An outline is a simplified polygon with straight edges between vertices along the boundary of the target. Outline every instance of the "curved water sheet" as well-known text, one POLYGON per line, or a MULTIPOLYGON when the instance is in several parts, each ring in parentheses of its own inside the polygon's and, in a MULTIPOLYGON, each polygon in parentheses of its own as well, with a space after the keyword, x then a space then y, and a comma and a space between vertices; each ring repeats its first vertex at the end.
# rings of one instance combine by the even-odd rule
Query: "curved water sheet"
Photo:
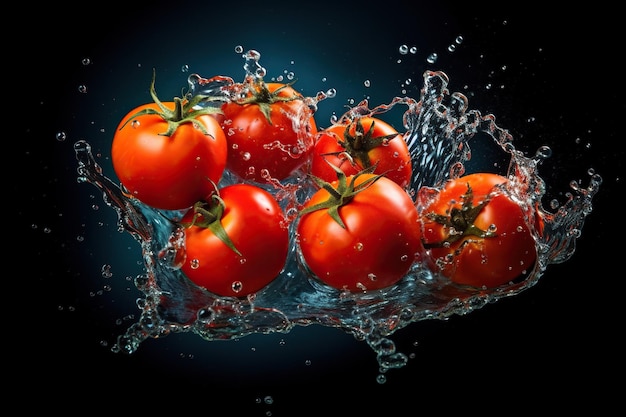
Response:
MULTIPOLYGON (((538 166, 551 156, 549 147, 541 147, 534 156, 528 157, 516 150, 511 135, 495 123, 495 117, 469 109, 466 96, 448 91, 449 80, 445 73, 426 71, 419 99, 395 97, 389 103, 370 108, 366 100, 349 109, 345 116, 356 114, 382 114, 393 108, 403 108, 404 136, 410 148, 415 172, 410 191, 415 197, 420 187, 438 187, 448 179, 465 174, 471 160, 473 141, 486 140, 501 150, 505 160, 504 173, 515 183, 513 197, 527 210, 529 227, 535 232, 538 261, 521 282, 513 282, 495 289, 479 289, 458 286, 435 274, 417 262, 400 282, 388 289, 358 293, 347 293, 331 289, 312 278, 299 265, 297 251, 293 243, 287 264, 280 276, 268 286, 254 295, 241 299, 219 297, 193 284, 173 263, 176 252, 182 249, 184 233, 176 224, 182 213, 155 210, 128 196, 104 174, 92 155, 89 143, 81 140, 75 144, 79 181, 92 184, 102 191, 104 200, 118 215, 120 231, 131 234, 142 249, 145 273, 136 277, 135 284, 142 296, 136 301, 140 311, 139 319, 120 335, 112 349, 116 352, 134 353, 147 338, 161 338, 173 332, 193 332, 207 341, 236 339, 255 333, 288 332, 296 326, 320 325, 332 327, 349 333, 375 350, 381 372, 404 366, 409 358, 397 350, 390 336, 396 331, 416 321, 447 318, 453 315, 463 315, 503 298, 515 295, 535 285, 549 265, 566 261, 572 256, 586 217, 592 212, 592 200, 603 179, 590 171, 589 183, 584 186, 572 181, 565 203, 550 202, 548 210, 544 206, 545 183, 538 173, 538 166), (545 225, 541 234, 536 231, 535 219, 542 219, 545 225)), ((304 175, 287 184, 275 184, 269 189, 277 196, 287 212, 313 192, 304 175)), ((203 78, 195 74, 189 77, 190 93, 219 95, 237 85, 228 77, 203 78)), ((315 107, 325 94, 319 93, 309 104, 315 107)), ((237 181, 226 172, 222 185, 237 181)), ((259 68, 245 69, 250 75, 259 68)), ((416 196, 418 210, 421 204, 416 196)))

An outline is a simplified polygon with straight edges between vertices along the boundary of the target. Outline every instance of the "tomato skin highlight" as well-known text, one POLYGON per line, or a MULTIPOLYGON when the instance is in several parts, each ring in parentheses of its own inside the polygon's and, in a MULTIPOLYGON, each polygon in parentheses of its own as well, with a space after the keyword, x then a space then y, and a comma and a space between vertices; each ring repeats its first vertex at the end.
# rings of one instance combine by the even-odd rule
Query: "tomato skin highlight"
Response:
MULTIPOLYGON (((289 231, 282 209, 271 194, 259 187, 248 184, 239 183, 220 188, 219 193, 226 206, 221 221, 226 233, 242 256, 232 250, 209 229, 193 225, 185 229, 185 244, 186 258, 181 269, 192 282, 220 296, 243 297, 261 290, 278 276, 284 267, 287 258, 289 246, 289 231)), ((183 217, 181 224, 191 222, 194 214, 190 209, 183 217)))
MULTIPOLYGON (((357 194, 346 204, 338 208, 338 212, 346 227, 345 229, 331 217, 326 209, 313 211, 305 214, 300 218, 297 226, 298 246, 304 264, 319 280, 336 289, 357 292, 381 289, 391 286, 403 278, 408 272, 421 248, 417 211, 412 200, 400 186, 386 177, 381 177, 375 182, 357 194)), ((320 189, 305 203, 304 208, 326 201, 329 195, 328 190, 320 189)), ((357 184, 373 176, 372 174, 361 174, 357 180, 357 184)), ((346 180, 351 181, 351 175, 346 180)))
MULTIPOLYGON (((359 119, 366 133, 372 128, 372 136, 376 138, 396 134, 393 138, 386 140, 384 144, 375 147, 367 152, 367 158, 370 165, 378 164, 373 174, 383 174, 404 188, 408 187, 411 181, 412 173, 412 165, 409 148, 401 134, 395 130, 392 126, 379 118, 369 117, 363 117, 359 119)), ((356 122, 342 124, 334 124, 319 132, 313 152, 311 164, 311 174, 330 182, 336 179, 336 172, 329 166, 329 162, 338 167, 347 175, 354 175, 366 168, 364 163, 353 157, 353 163, 342 153, 346 150, 341 144, 347 133, 353 137, 356 135, 356 122)))
MULTIPOLYGON (((309 162, 314 142, 314 136, 317 132, 317 126, 312 112, 302 100, 296 99, 289 101, 279 101, 269 104, 271 124, 263 113, 259 104, 254 103, 240 104, 236 102, 225 102, 221 108, 223 114, 214 115, 226 134, 228 145, 227 169, 245 180, 260 182, 265 182, 270 178, 281 181, 287 178, 296 170, 309 162)), ((297 97, 302 99, 302 95, 290 86, 280 83, 266 83, 268 90, 281 98, 297 97)))
POLYGON ((463 196, 468 193, 468 184, 472 189, 474 206, 480 204, 495 187, 508 182, 506 177, 490 173, 474 173, 448 182, 422 214, 424 245, 428 248, 429 256, 441 273, 455 283, 476 287, 494 288, 518 279, 526 272, 530 272, 536 260, 537 255, 536 242, 526 222, 524 212, 518 203, 502 192, 497 192, 480 211, 473 222, 474 226, 483 231, 492 230, 496 235, 482 237, 474 235, 467 235, 445 246, 436 247, 450 237, 451 228, 428 217, 431 212, 448 217, 452 208, 461 208, 463 196))
MULTIPOLYGON (((188 208, 214 191, 215 186, 211 182, 218 183, 225 169, 227 154, 227 144, 225 134, 214 118, 209 115, 198 115, 193 122, 202 124, 210 134, 206 135, 192 123, 181 124, 171 136, 162 135, 168 130, 168 123, 158 115, 150 114, 138 116, 132 121, 127 121, 136 113, 147 108, 159 110, 158 104, 149 103, 135 108, 122 119, 114 135, 111 151, 113 168, 119 180, 132 196, 149 206, 165 210, 178 210, 188 208)), ((174 102, 163 102, 169 109, 174 109, 174 102)))

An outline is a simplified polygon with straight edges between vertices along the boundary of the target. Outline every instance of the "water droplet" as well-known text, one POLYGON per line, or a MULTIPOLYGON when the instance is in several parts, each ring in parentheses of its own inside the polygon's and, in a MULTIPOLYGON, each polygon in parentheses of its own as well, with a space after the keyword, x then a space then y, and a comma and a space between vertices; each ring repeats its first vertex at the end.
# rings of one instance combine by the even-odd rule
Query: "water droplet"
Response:
POLYGON ((427 62, 430 64, 434 64, 438 59, 438 54, 436 53, 431 53, 427 58, 427 62))
POLYGON ((240 281, 234 281, 231 285, 233 292, 238 293, 243 289, 243 283, 240 281))
POLYGON ((190 261, 190 265, 193 270, 198 269, 200 266, 200 261, 198 259, 194 259, 190 261))
POLYGON ((111 265, 110 265, 107 264, 103 265, 101 269, 101 273, 102 277, 107 278, 109 278, 113 275, 111 271, 111 265))
POLYGON ((359 242, 354 246, 355 250, 360 251, 362 251, 364 246, 363 243, 359 242))
POLYGON ((131 122, 131 127, 135 129, 139 127, 142 124, 137 120, 136 119, 131 122))

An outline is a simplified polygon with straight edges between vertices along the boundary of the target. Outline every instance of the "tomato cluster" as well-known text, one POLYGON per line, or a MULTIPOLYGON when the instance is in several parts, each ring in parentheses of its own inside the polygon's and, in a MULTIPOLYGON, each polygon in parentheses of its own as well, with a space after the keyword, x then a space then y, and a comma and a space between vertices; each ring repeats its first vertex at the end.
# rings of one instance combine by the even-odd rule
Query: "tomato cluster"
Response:
POLYGON ((159 210, 183 210, 178 224, 184 231, 184 244, 179 255, 181 271, 194 283, 219 296, 244 297, 262 290, 282 273, 292 246, 297 250, 298 260, 310 279, 341 291, 372 291, 388 288, 402 280, 418 262, 458 284, 479 287, 495 287, 517 279, 532 268, 536 259, 535 241, 525 213, 507 190, 510 181, 496 174, 479 173, 452 180, 437 189, 424 187, 412 198, 409 189, 414 168, 404 135, 379 117, 355 115, 318 130, 313 108, 291 84, 267 83, 258 78, 248 78, 241 93, 224 98, 218 107, 202 105, 211 98, 199 95, 161 102, 156 95, 153 78, 150 90, 154 102, 141 105, 124 116, 112 140, 112 167, 129 197, 159 210), (296 175, 313 190, 297 207, 297 216, 287 216, 278 194, 270 190, 296 175), (236 183, 222 183, 226 173, 237 179, 236 183))

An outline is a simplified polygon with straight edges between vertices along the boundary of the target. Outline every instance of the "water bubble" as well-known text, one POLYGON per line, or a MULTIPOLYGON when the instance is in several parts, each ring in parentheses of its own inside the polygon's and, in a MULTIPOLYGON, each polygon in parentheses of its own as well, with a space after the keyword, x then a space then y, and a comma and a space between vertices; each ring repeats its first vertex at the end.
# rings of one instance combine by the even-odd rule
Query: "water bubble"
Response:
POLYGON ((61 142, 66 140, 67 138, 67 136, 65 132, 61 131, 56 134, 56 139, 61 142))
POLYGON ((456 45, 454 44, 450 44, 448 47, 448 51, 450 52, 454 52, 456 49, 456 45))
POLYGON ((233 283, 232 281, 231 287, 233 291, 233 292, 238 293, 242 291, 243 287, 243 283, 240 281, 234 281, 233 283))
POLYGON ((236 45, 234 49, 236 53, 240 54, 243 53, 244 49, 243 46, 239 45, 236 45))
POLYGON ((131 127, 135 129, 139 127, 140 127, 141 123, 137 120, 136 119, 131 122, 131 127))
POLYGON ((189 66, 188 64, 184 64, 183 66, 182 64, 181 71, 185 73, 189 72, 189 66))
POLYGON ((84 66, 90 65, 91 64, 91 60, 88 58, 83 58, 82 61, 81 61, 84 66))
POLYGON ((79 85, 78 90, 79 92, 85 94, 83 93, 87 93, 87 89, 86 85, 79 85))
POLYGON ((418 47, 414 46, 410 48, 409 52, 412 54, 416 54, 417 52, 417 48, 418 47))
POLYGON ((371 85, 371 81, 369 80, 365 80, 363 84, 364 84, 364 86, 369 88, 371 85))
POLYGON ((407 45, 404 44, 399 47, 399 53, 403 55, 405 55, 407 54, 409 49, 407 45))
POLYGON ((426 58, 428 59, 426 61, 430 64, 434 64, 438 59, 438 54, 436 53, 432 53, 426 58))
POLYGON ((109 278, 113 275, 111 271, 111 265, 110 265, 107 264, 103 265, 101 269, 101 273, 102 277, 107 278, 109 278))
POLYGON ((462 43, 464 39, 463 36, 460 35, 456 37, 455 41, 457 44, 461 44, 462 43))

